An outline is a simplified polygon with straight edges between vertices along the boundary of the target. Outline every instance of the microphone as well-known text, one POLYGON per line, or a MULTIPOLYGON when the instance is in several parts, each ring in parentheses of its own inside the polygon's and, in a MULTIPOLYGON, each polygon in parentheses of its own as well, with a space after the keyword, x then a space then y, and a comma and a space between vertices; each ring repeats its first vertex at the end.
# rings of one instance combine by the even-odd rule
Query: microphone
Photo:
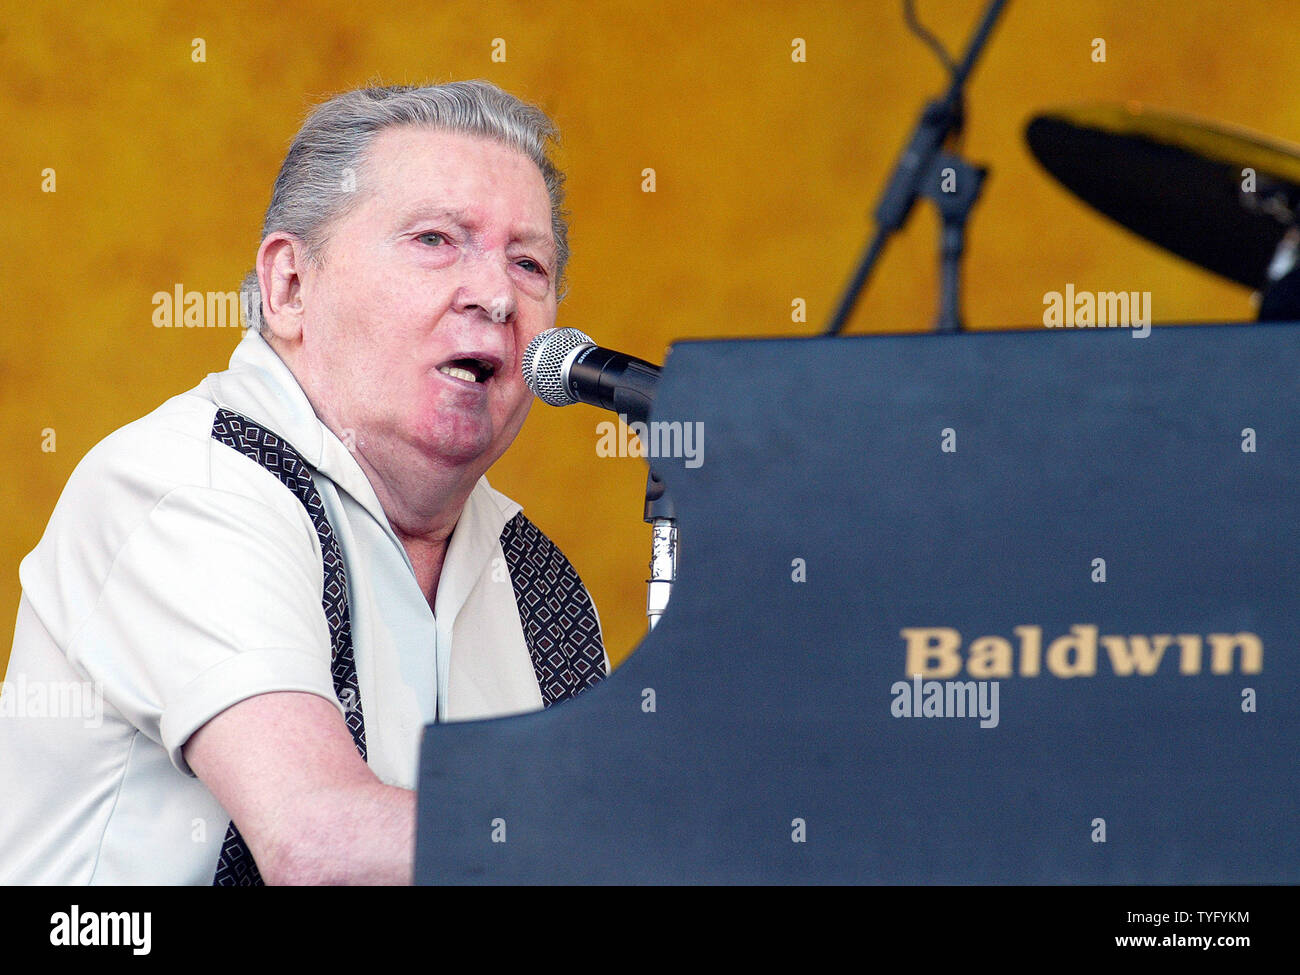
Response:
POLYGON ((535 395, 550 406, 565 406, 580 402, 610 410, 626 417, 628 422, 647 422, 662 368, 638 358, 597 346, 589 336, 576 328, 552 328, 539 333, 527 346, 522 361, 523 378, 535 395))

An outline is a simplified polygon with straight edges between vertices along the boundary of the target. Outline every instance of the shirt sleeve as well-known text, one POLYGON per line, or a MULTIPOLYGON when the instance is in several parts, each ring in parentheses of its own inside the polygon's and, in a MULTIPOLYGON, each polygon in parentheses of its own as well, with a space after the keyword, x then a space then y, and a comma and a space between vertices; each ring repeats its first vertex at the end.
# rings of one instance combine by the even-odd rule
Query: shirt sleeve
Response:
POLYGON ((189 737, 213 716, 244 699, 267 692, 296 691, 321 695, 342 709, 333 692, 330 637, 321 604, 322 568, 315 532, 304 509, 299 521, 251 497, 207 487, 183 486, 169 491, 129 536, 115 558, 93 611, 68 645, 68 659, 103 687, 103 696, 145 735, 164 746, 177 769, 192 776, 180 750, 189 737))

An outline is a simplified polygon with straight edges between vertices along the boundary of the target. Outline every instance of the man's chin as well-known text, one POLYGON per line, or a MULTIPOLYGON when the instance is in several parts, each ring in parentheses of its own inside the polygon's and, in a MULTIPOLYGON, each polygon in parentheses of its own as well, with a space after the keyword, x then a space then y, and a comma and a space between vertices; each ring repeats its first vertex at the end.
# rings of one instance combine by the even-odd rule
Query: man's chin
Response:
POLYGON ((459 441, 436 441, 423 444, 423 452, 430 461, 442 467, 482 467, 485 471, 496 459, 490 449, 491 445, 459 441))
POLYGON ((450 429, 443 428, 424 431, 418 442, 419 449, 431 462, 443 467, 481 467, 485 470, 499 455, 490 429, 468 429, 460 425, 455 425, 450 429))
POLYGON ((488 411, 460 411, 444 407, 430 410, 417 432, 421 449, 429 458, 445 466, 479 466, 486 470, 503 454, 517 436, 526 415, 518 417, 496 418, 488 411))

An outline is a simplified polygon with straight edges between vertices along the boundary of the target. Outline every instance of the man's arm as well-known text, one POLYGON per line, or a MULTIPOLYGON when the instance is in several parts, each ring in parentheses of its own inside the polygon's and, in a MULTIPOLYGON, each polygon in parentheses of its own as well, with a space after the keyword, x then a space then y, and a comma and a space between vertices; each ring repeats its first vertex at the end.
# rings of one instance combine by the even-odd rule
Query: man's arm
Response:
POLYGON ((408 884, 412 881, 416 811, 415 792, 382 784, 363 761, 336 706, 313 693, 277 692, 253 696, 216 715, 192 735, 183 747, 184 759, 229 813, 245 839, 267 884, 408 884))

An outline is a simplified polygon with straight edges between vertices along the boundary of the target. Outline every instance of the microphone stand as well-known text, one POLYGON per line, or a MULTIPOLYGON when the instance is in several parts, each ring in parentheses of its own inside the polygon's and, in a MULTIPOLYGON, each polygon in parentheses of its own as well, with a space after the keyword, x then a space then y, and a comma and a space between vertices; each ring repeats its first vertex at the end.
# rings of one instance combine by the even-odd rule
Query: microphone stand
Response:
POLYGON ((678 536, 674 507, 662 481, 650 470, 647 481, 644 520, 652 526, 652 549, 648 585, 646 613, 650 630, 654 628, 667 607, 676 575, 678 536))
POLYGON ((847 323, 859 295, 890 236, 904 226, 918 196, 927 196, 937 203, 943 223, 941 250, 942 293, 936 331, 957 333, 962 327, 959 311, 960 261, 964 247, 965 222, 979 195, 986 169, 968 164, 959 155, 942 150, 949 137, 960 133, 963 122, 963 87, 1007 0, 991 0, 960 64, 952 66, 951 83, 944 97, 928 102, 878 202, 875 212, 876 232, 851 279, 824 335, 837 336, 847 323))

